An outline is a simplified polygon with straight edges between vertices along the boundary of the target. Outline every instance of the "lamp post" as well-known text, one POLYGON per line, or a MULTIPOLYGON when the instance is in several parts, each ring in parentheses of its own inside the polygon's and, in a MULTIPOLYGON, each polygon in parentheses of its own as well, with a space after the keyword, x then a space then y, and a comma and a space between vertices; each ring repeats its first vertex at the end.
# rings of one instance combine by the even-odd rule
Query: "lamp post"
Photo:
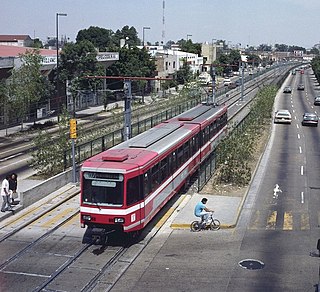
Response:
POLYGON ((142 45, 144 48, 145 42, 144 44, 145 34, 145 30, 148 29, 152 29, 149 27, 143 27, 143 41, 142 45))
MULTIPOLYGON (((56 56, 57 60, 56 62, 57 66, 56 77, 57 78, 56 83, 57 98, 59 98, 59 38, 58 40, 59 34, 59 23, 58 25, 59 16, 67 16, 67 14, 65 13, 56 13, 56 56)), ((60 109, 60 104, 59 107, 60 109)))

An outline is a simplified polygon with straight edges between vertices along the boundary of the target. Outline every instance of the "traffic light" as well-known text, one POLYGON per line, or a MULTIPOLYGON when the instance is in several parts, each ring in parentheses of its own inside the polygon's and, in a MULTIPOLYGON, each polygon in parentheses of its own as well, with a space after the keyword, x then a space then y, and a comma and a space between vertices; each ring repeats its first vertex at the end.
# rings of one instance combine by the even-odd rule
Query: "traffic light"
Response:
POLYGON ((72 139, 76 139, 77 137, 77 130, 76 125, 77 127, 77 123, 76 119, 70 119, 70 138, 72 139))

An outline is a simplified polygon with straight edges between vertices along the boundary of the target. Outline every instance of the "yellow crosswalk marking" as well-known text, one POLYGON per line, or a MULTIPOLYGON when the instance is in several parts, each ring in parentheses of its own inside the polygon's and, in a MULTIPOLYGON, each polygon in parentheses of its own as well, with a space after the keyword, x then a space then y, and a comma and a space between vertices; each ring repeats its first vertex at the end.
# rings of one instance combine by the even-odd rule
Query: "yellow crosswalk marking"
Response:
POLYGON ((260 212, 258 209, 253 216, 252 223, 250 227, 250 229, 258 229, 258 226, 260 218, 260 212))
POLYGON ((284 219, 283 230, 292 230, 293 228, 293 222, 292 213, 291 211, 289 212, 285 212, 284 215, 284 219))
POLYGON ((309 230, 310 228, 309 218, 308 214, 301 214, 301 230, 309 230))
POLYGON ((266 229, 270 230, 274 230, 276 225, 277 211, 272 211, 272 212, 270 211, 268 216, 266 229))

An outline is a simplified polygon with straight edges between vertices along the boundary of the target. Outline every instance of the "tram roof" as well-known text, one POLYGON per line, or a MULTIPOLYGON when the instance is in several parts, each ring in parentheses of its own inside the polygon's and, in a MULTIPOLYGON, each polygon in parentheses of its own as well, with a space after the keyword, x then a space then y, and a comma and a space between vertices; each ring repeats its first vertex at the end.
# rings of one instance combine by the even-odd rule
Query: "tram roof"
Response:
POLYGON ((201 124, 205 123, 215 116, 218 116, 221 111, 222 114, 222 111, 226 108, 223 106, 217 106, 213 107, 210 105, 200 105, 187 111, 167 121, 168 122, 176 121, 180 121, 186 123, 194 123, 201 124))

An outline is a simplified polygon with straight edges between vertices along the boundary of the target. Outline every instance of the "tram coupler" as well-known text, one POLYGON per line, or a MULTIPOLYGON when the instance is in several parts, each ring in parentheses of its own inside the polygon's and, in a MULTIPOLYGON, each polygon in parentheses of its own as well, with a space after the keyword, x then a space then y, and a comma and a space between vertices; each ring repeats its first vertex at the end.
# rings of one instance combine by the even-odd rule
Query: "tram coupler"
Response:
POLYGON ((82 242, 82 243, 86 244, 101 245, 105 245, 107 240, 107 233, 106 229, 102 228, 90 227, 88 227, 85 232, 82 242))
POLYGON ((82 243, 86 244, 99 245, 105 246, 107 242, 108 238, 108 234, 115 232, 115 230, 107 230, 103 228, 95 227, 87 227, 87 228, 83 237, 82 243))

